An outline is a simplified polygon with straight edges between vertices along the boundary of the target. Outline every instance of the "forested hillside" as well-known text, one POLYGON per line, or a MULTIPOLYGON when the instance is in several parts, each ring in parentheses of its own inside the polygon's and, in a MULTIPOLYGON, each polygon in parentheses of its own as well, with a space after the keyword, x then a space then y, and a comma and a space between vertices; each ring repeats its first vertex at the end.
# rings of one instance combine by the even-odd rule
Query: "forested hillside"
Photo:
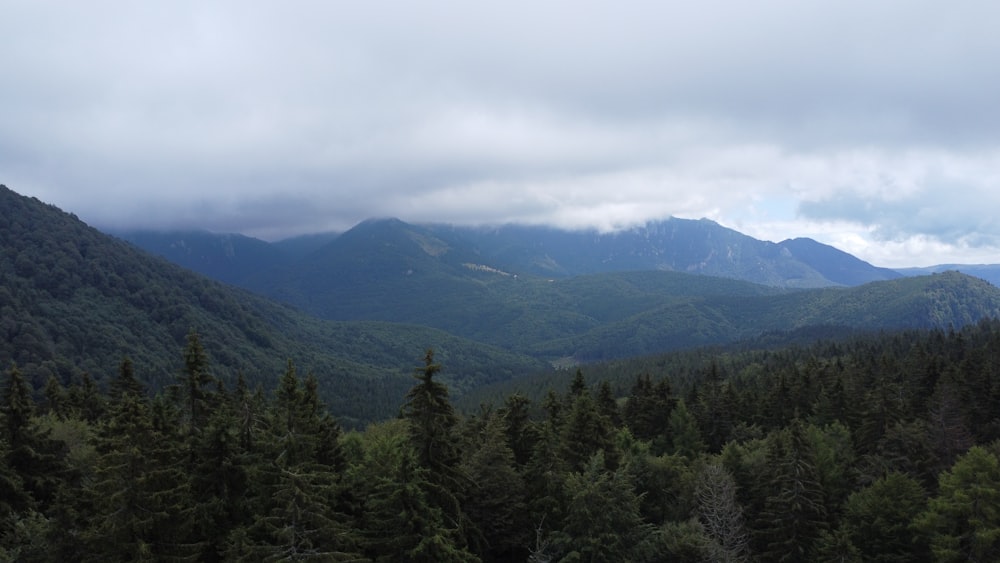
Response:
POLYGON ((107 393, 51 382, 38 402, 17 367, 6 370, 0 405, 0 559, 23 561, 195 560, 202 561, 278 560, 460 562, 779 561, 842 562, 893 561, 996 561, 1000 556, 1000 411, 1000 321, 986 321, 954 331, 913 331, 765 351, 733 352, 649 363, 654 372, 594 369, 628 385, 624 393, 579 371, 565 387, 551 388, 540 401, 515 393, 465 416, 455 412, 431 351, 414 369, 411 389, 398 397, 401 417, 346 434, 321 404, 315 376, 302 376, 290 361, 273 393, 217 380, 196 336, 189 339, 174 383, 151 398, 128 361, 120 363, 107 393))
POLYGON ((448 381, 458 390, 544 368, 543 362, 421 326, 371 322, 336 323, 319 321, 291 308, 189 272, 91 228, 58 209, 0 186, 0 361, 5 367, 15 363, 34 389, 41 389, 51 376, 66 385, 86 377, 103 388, 114 374, 114 367, 127 355, 133 360, 138 378, 153 390, 161 389, 176 376, 177 359, 191 330, 204 333, 203 345, 212 359, 214 374, 231 384, 241 372, 250 383, 273 387, 289 358, 318 376, 321 398, 352 424, 395 415, 394 400, 409 385, 405 367, 427 346, 435 346, 449 362, 448 381))

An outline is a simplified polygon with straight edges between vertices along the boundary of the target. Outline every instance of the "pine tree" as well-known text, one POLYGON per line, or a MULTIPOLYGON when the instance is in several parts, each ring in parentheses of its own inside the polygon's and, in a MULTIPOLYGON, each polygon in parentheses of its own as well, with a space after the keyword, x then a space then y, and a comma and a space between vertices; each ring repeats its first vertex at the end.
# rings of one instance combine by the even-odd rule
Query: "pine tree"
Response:
POLYGON ((367 480, 374 481, 366 500, 364 529, 367 533, 367 554, 377 563, 404 561, 434 563, 439 562, 472 563, 480 560, 461 545, 458 528, 448 524, 448 520, 430 496, 434 489, 429 481, 430 471, 419 464, 416 454, 407 443, 400 441, 395 447, 399 460, 387 467, 383 464, 367 480))
POLYGON ((440 364, 434 363, 433 350, 427 350, 424 360, 424 366, 415 370, 415 377, 419 382, 408 392, 403 410, 404 418, 408 421, 409 442, 415 453, 417 463, 427 471, 428 497, 442 513, 445 519, 459 531, 459 535, 464 538, 466 519, 460 507, 460 500, 469 484, 467 477, 461 471, 459 465, 462 453, 455 431, 458 420, 449 399, 447 388, 439 382, 434 380, 434 376, 441 370, 440 364))
POLYGON ((144 387, 135 376, 134 367, 132 360, 126 357, 120 363, 117 377, 111 381, 109 392, 109 399, 114 402, 120 399, 124 394, 131 394, 138 397, 145 396, 146 392, 144 387))
POLYGON ((640 561, 647 558, 653 549, 651 542, 653 531, 651 526, 643 522, 639 509, 639 499, 635 493, 626 471, 621 469, 610 472, 606 470, 603 455, 599 452, 590 459, 581 473, 569 473, 566 483, 568 510, 561 529, 555 536, 556 544, 565 554, 560 561, 616 562, 625 561, 640 561))
POLYGON ((589 393, 583 393, 576 396, 569 410, 562 428, 560 444, 560 453, 571 471, 581 471, 592 456, 598 452, 604 452, 604 458, 609 464, 616 465, 619 457, 611 438, 611 430, 610 421, 599 412, 596 404, 589 393))
POLYGON ((528 555, 525 551, 529 538, 527 533, 530 529, 526 509, 525 486, 521 476, 515 468, 514 457, 505 440, 503 419, 497 415, 492 415, 487 418, 483 429, 476 441, 479 446, 462 465, 473 485, 464 504, 465 511, 485 543, 475 550, 486 561, 522 560, 528 555))
POLYGON ((87 488, 96 511, 83 537, 89 548, 84 559, 95 561, 128 560, 152 560, 160 558, 194 558, 201 549, 199 542, 192 539, 193 505, 185 472, 182 468, 184 455, 176 436, 164 435, 154 427, 151 411, 145 399, 125 393, 114 406, 108 420, 99 428, 97 440, 98 459, 93 480, 87 488))
POLYGON ((1000 561, 1000 462, 994 454, 979 446, 974 446, 956 461, 952 467, 940 475, 938 493, 928 503, 927 509, 915 518, 914 524, 919 531, 929 537, 931 549, 936 561, 1000 561))
POLYGON ((914 478, 894 471, 866 487, 851 494, 845 504, 841 527, 856 549, 861 560, 877 563, 904 563, 926 561, 929 557, 923 535, 911 526, 914 517, 922 511, 926 503, 924 490, 914 478))
POLYGON ((705 452, 706 447, 700 433, 696 419, 687 408, 685 400, 681 399, 677 402, 676 406, 671 412, 668 423, 668 432, 672 446, 671 452, 685 457, 689 459, 693 459, 705 452))
POLYGON ((204 426, 215 403, 213 388, 215 379, 210 372, 207 354, 201 344, 199 335, 192 327, 187 336, 187 343, 184 353, 184 368, 180 377, 183 411, 191 432, 195 433, 204 426))
POLYGON ((17 366, 13 365, 8 371, 0 408, 3 424, 3 438, 9 448, 5 457, 6 464, 19 476, 25 489, 41 510, 45 510, 61 486, 67 468, 64 461, 65 449, 63 445, 51 439, 48 432, 40 429, 34 419, 36 410, 30 387, 17 366))
POLYGON ((516 393, 506 398, 504 405, 500 410, 499 414, 504 422, 504 430, 507 442, 513 454, 515 462, 518 467, 523 467, 528 463, 538 439, 538 432, 531 420, 529 412, 530 400, 520 394, 516 393))
POLYGON ((229 557, 242 556, 266 560, 303 559, 311 557, 334 561, 351 561, 359 558, 359 535, 338 506, 340 471, 334 464, 343 464, 338 445, 325 444, 324 440, 339 440, 339 426, 331 426, 331 421, 325 418, 313 385, 302 388, 293 362, 289 361, 274 394, 274 401, 266 415, 266 430, 256 448, 260 450, 260 460, 248 472, 251 484, 252 509, 261 517, 245 528, 245 535, 236 531, 230 533, 229 557))
POLYGON ((766 548, 762 556, 767 560, 797 562, 807 562, 815 542, 827 525, 823 492, 813 452, 807 439, 803 423, 797 418, 789 427, 778 434, 773 445, 772 466, 774 470, 771 483, 772 493, 766 500, 760 530, 766 542, 766 548))

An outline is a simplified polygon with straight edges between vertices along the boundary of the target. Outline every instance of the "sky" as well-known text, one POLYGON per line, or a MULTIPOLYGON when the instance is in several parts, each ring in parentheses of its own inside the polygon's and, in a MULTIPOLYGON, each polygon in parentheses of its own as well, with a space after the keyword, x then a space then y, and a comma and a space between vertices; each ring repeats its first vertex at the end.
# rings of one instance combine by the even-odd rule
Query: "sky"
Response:
POLYGON ((197 229, 241 233, 269 240, 311 232, 342 231, 371 216, 468 225, 516 222, 611 231, 669 217, 708 218, 764 241, 809 236, 883 267, 1000 262, 1000 32, 1000 3, 991 1, 853 0, 671 1, 508 0, 501 2, 438 1, 197 1, 145 2, 0 0, 0 184, 59 207, 102 229, 197 229))

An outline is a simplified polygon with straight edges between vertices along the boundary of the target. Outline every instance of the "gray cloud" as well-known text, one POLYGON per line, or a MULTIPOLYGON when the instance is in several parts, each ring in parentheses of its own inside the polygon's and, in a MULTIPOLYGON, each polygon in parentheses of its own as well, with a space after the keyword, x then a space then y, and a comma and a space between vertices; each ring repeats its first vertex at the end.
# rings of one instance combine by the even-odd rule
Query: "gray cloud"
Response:
POLYGON ((564 2, 479 4, 436 0, 410 4, 376 2, 175 2, 153 5, 98 0, 90 3, 42 2, 8 4, 0 25, 0 182, 65 208, 100 226, 190 226, 275 237, 315 230, 345 228, 371 215, 471 223, 516 221, 611 229, 669 215, 709 217, 730 225, 758 224, 777 238, 850 229, 870 245, 913 240, 912 253, 897 260, 928 258, 921 241, 930 241, 943 261, 959 261, 971 247, 993 248, 1000 233, 995 217, 1000 141, 1000 67, 993 62, 1000 40, 993 28, 1000 8, 981 0, 952 5, 909 1, 817 3, 783 0, 749 3, 564 2))

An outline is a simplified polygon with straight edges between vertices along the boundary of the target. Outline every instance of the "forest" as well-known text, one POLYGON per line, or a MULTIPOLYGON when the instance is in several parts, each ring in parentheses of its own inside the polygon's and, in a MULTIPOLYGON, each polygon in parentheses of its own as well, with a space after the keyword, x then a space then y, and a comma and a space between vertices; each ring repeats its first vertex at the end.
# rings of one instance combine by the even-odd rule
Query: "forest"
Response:
POLYGON ((439 375, 448 369, 427 350, 395 417, 347 432, 318 398, 318 373, 299 374, 292 360, 269 389, 216 378, 198 333, 192 330, 178 356, 177 380, 152 395, 140 382, 139 367, 125 357, 105 389, 84 374, 66 387, 54 377, 36 395, 15 364, 5 371, 0 409, 0 561, 530 561, 534 562, 613 561, 997 561, 1000 555, 1000 320, 955 329, 895 332, 854 339, 819 340, 809 345, 702 355, 702 363, 672 374, 667 370, 626 373, 591 381, 580 369, 539 396, 516 392, 464 412, 454 406, 439 375))

